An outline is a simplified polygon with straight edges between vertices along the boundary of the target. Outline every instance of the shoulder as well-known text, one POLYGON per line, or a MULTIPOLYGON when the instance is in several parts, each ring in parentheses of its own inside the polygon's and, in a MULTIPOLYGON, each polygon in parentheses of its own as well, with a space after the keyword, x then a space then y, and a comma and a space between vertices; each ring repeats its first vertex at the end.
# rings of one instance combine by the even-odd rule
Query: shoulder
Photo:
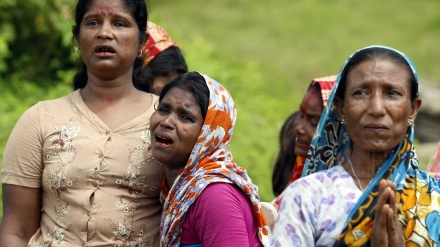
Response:
POLYGON ((234 198, 237 199, 246 198, 246 195, 236 186, 232 184, 228 183, 219 182, 217 183, 213 183, 207 186, 200 195, 198 199, 199 200, 213 200, 221 203, 223 201, 229 201, 234 198))
POLYGON ((289 186, 289 188, 294 187, 305 187, 309 188, 327 186, 330 184, 334 184, 336 182, 352 178, 350 176, 344 169, 341 165, 339 165, 331 168, 327 170, 320 171, 316 173, 303 177, 297 180, 289 186))

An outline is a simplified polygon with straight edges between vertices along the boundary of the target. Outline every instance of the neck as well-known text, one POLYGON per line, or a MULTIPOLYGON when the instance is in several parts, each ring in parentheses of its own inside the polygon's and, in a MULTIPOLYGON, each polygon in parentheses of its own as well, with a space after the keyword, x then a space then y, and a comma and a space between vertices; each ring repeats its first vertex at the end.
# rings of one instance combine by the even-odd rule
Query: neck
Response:
POLYGON ((359 179, 372 179, 376 173, 385 161, 388 156, 389 156, 390 152, 361 152, 357 149, 355 147, 350 157, 354 170, 359 179))
POLYGON ((85 87, 80 91, 85 101, 101 100, 108 101, 117 101, 129 95, 138 91, 134 86, 131 79, 124 78, 120 79, 120 78, 112 80, 103 80, 93 77, 89 75, 89 79, 85 87))
POLYGON ((175 180, 180 172, 183 168, 171 169, 165 165, 166 174, 167 182, 170 189, 174 183, 175 180))

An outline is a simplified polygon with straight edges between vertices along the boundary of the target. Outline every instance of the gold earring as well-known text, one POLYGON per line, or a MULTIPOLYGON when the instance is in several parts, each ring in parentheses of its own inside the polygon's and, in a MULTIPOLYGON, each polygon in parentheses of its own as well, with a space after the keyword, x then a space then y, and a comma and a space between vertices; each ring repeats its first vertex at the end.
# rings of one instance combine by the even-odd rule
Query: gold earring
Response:
POLYGON ((408 120, 408 124, 410 128, 413 124, 413 119, 409 118, 408 120))

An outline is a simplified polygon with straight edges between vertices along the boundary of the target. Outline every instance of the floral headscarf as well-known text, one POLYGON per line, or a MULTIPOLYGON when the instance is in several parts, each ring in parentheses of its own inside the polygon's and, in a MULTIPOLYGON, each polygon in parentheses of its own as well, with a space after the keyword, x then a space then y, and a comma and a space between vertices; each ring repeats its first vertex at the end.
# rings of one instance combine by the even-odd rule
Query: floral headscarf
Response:
MULTIPOLYGON (((378 199, 379 183, 382 178, 395 182, 397 186, 396 200, 397 204, 397 216, 404 229, 404 235, 406 242, 412 246, 434 246, 439 242, 440 224, 439 206, 440 202, 440 182, 418 169, 418 162, 416 152, 413 144, 414 136, 414 125, 407 129, 406 136, 401 142, 391 153, 363 193, 348 217, 345 228, 334 246, 369 246, 373 222, 375 214, 374 209, 378 199)), ((322 115, 308 153, 303 176, 338 165, 343 163, 351 149, 352 143, 345 126, 338 119, 337 110, 333 103, 341 78, 341 74, 347 64, 358 52, 373 48, 386 49, 403 57, 412 70, 413 74, 418 84, 418 74, 412 61, 404 54, 392 48, 381 46, 370 46, 357 51, 347 59, 338 76, 332 93, 322 115)))
POLYGON ((258 225, 259 233, 259 237, 264 246, 269 246, 269 237, 270 231, 260 205, 260 201, 257 188, 251 181, 245 169, 240 167, 234 163, 232 155, 228 150, 236 118, 236 110, 235 105, 231 96, 228 92, 221 84, 205 75, 201 74, 205 80, 210 92, 210 97, 208 111, 201 131, 187 163, 176 179, 165 200, 161 223, 161 246, 179 246, 181 237, 182 227, 186 215, 192 205, 207 186, 212 183, 220 182, 234 184, 240 188, 249 198, 253 205, 254 213, 258 225))
POLYGON ((171 39, 165 29, 158 25, 148 20, 147 25, 147 30, 149 34, 148 40, 142 49, 142 56, 144 60, 142 68, 144 68, 158 55, 163 51, 171 47, 179 47, 171 39))

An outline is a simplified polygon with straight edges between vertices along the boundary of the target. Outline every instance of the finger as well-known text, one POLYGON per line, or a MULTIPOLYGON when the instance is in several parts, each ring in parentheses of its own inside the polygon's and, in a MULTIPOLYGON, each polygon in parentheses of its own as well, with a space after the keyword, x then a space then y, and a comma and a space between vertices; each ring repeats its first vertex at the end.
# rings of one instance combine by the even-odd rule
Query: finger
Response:
POLYGON ((387 223, 388 243, 392 246, 403 246, 405 241, 404 240, 403 234, 400 223, 397 219, 396 215, 392 209, 388 207, 387 214, 387 223))
POLYGON ((389 235, 388 237, 387 220, 388 222, 387 215, 387 210, 389 209, 388 205, 386 205, 379 208, 376 208, 376 215, 373 222, 373 226, 371 238, 371 246, 387 246, 389 235))
POLYGON ((392 190, 390 186, 389 190, 388 188, 389 192, 390 193, 386 193, 389 194, 388 199, 388 203, 393 213, 395 214, 397 213, 396 200, 396 195, 395 191, 392 190))
POLYGON ((379 192, 379 199, 377 200, 376 209, 376 216, 381 217, 383 206, 384 208, 385 204, 388 204, 389 196, 389 192, 392 190, 388 188, 387 184, 389 184, 386 181, 382 180, 380 184, 380 189, 378 189, 382 192, 379 192))

